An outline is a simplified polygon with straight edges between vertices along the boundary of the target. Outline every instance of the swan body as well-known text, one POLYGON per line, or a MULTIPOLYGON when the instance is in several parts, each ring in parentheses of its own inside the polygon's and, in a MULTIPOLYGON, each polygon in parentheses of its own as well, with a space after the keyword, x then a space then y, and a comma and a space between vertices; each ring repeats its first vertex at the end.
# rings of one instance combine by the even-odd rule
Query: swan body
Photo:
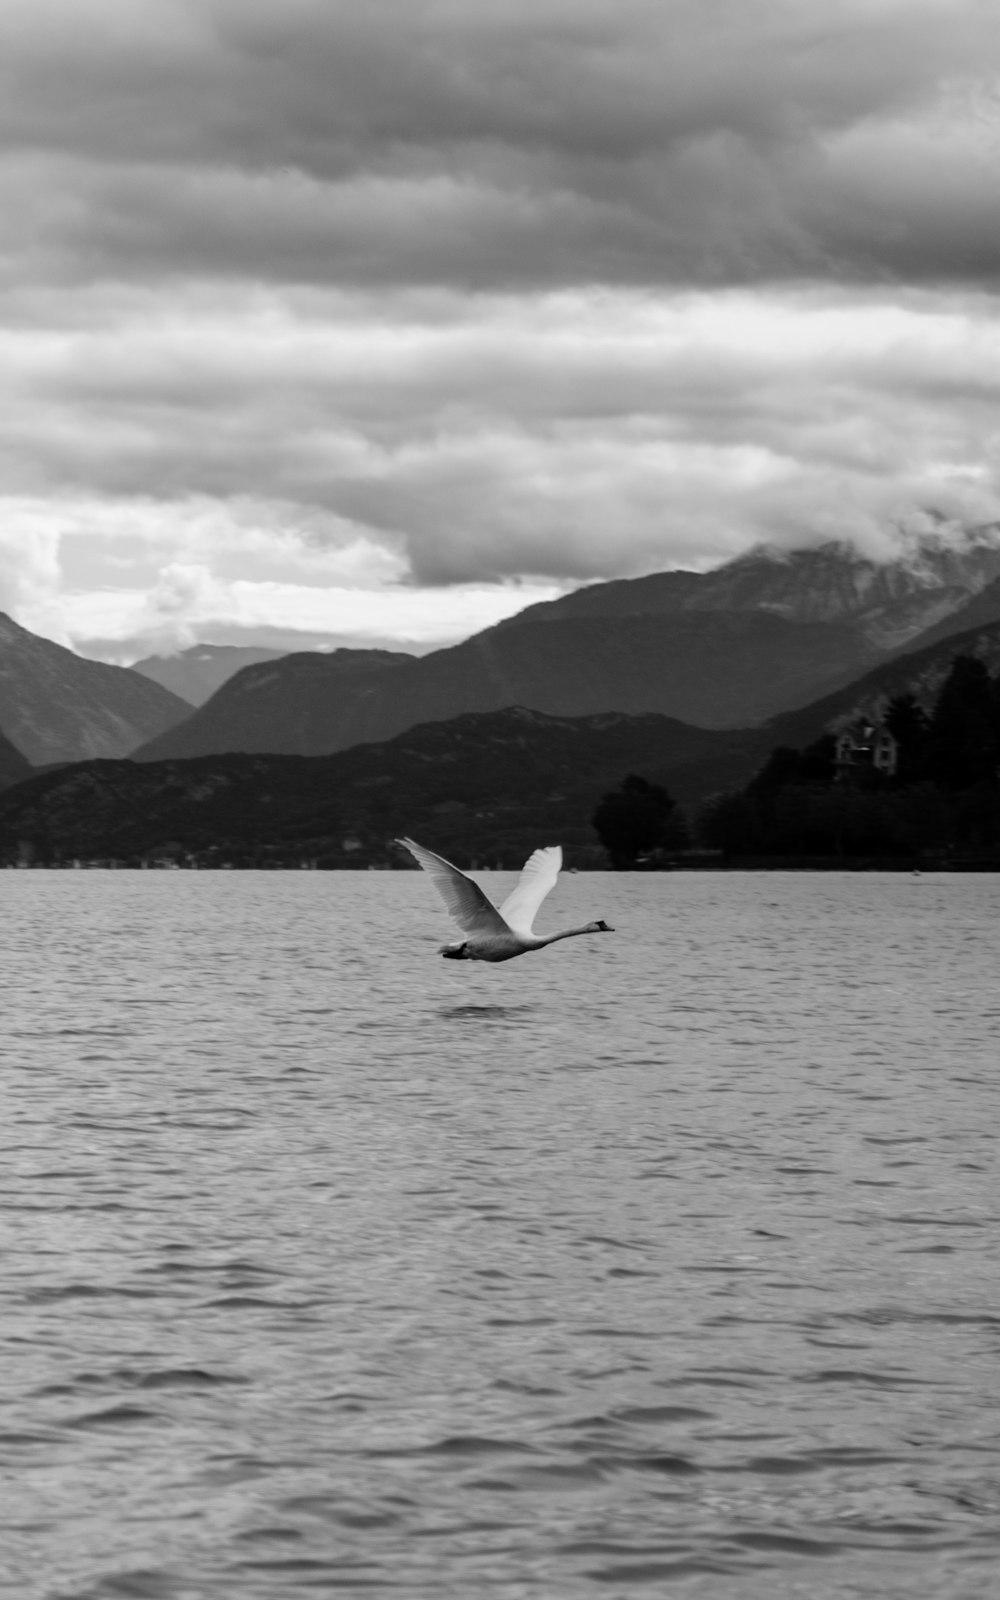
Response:
POLYGON ((407 837, 394 841, 408 850, 434 881, 451 916, 465 935, 465 939, 441 947, 439 953, 446 958, 499 962, 539 949, 559 940, 583 934, 615 931, 600 919, 540 938, 532 932, 534 919, 542 902, 555 885, 563 860, 560 846, 540 847, 527 860, 514 889, 498 910, 477 883, 449 862, 407 837))

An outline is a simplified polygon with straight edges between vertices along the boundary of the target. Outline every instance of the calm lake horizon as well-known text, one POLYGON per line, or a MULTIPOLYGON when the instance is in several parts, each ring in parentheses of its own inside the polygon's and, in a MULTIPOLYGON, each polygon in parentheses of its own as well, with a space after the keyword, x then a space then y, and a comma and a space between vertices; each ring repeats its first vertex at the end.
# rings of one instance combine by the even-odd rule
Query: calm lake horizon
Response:
MULTIPOLYGON (((625 1600, 668 1593, 708 1600, 987 1600, 1000 1562, 1000 1315, 997 1171, 1000 879, 996 874, 758 870, 564 874, 538 917, 539 932, 606 917, 615 936, 573 939, 497 967, 438 958, 453 929, 426 874, 415 872, 33 870, 4 876, 3 1207, 0 1590, 26 1600, 279 1600, 332 1593, 428 1600, 625 1600)), ((516 874, 478 874, 498 900, 516 874)))

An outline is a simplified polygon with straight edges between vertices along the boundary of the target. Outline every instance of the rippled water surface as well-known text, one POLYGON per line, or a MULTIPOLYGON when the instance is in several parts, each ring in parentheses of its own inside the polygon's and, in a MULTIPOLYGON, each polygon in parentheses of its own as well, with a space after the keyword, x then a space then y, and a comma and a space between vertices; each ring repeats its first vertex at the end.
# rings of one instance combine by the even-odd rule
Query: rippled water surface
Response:
POLYGON ((565 876, 539 920, 548 928, 604 915, 618 929, 493 968, 438 959, 449 926, 424 874, 3 873, 2 1359, 0 1363, 0 1590, 21 1600, 266 1600, 348 1594, 453 1600, 682 1595, 724 1597, 994 1596, 1000 1559, 1000 1292, 996 1147, 1000 1025, 997 949, 1000 880, 986 876, 707 874, 565 876))

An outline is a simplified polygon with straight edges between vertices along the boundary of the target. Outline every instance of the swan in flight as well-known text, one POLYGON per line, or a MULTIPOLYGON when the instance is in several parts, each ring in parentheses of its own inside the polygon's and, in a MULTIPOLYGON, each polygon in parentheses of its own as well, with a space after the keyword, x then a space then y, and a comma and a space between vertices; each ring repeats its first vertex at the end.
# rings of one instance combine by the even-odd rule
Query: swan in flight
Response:
POLYGON ((588 933, 615 931, 601 919, 543 937, 533 935, 532 924, 542 902, 555 885, 562 863, 562 850, 558 845, 537 849, 523 867, 517 885, 498 910, 474 881, 443 858, 407 837, 394 841, 406 848, 432 877, 452 918, 467 936, 461 941, 440 947, 439 953, 447 958, 496 962, 507 960, 566 938, 588 933))

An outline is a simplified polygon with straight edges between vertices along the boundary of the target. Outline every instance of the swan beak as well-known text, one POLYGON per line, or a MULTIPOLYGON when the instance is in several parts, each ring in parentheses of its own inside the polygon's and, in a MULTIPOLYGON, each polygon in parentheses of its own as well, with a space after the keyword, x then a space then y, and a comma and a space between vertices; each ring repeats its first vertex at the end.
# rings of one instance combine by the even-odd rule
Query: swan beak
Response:
POLYGON ((598 922, 597 926, 600 931, 607 931, 612 932, 616 930, 605 922, 602 920, 598 922))

